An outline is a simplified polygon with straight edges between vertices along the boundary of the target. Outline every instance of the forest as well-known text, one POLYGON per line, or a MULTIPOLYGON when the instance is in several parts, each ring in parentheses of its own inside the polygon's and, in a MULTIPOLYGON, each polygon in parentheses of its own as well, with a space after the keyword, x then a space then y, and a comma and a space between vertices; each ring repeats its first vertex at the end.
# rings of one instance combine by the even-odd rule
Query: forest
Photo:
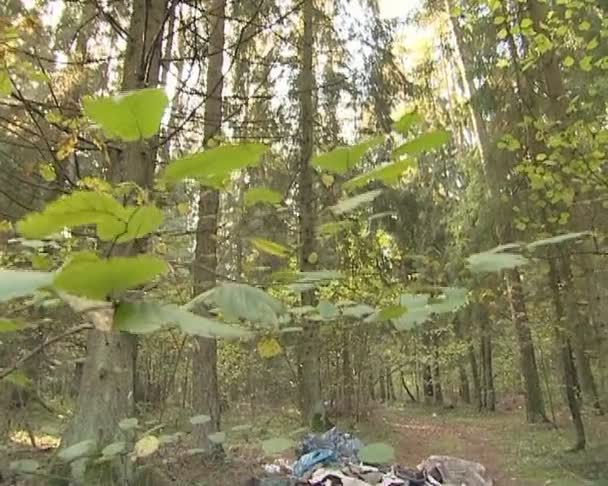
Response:
POLYGON ((608 484, 608 54, 608 0, 0 0, 0 485, 372 485, 564 486, 608 484), (461 459, 491 480, 451 480, 416 467, 435 455, 461 459), (305 483, 297 472, 307 447, 318 455, 305 483), (334 433, 342 440, 334 451, 309 445, 334 433), (355 458, 325 478, 319 476, 338 456, 355 458))

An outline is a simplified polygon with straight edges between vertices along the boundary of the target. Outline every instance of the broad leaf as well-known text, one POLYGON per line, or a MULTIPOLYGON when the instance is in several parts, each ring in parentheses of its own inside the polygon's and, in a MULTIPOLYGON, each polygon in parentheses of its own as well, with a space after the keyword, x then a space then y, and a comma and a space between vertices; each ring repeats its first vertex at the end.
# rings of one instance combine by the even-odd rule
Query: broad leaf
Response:
POLYGON ((432 312, 438 314, 452 312, 465 305, 466 305, 468 291, 466 288, 454 287, 445 287, 441 289, 442 291, 442 295, 430 299, 429 304, 432 312))
POLYGON ((163 89, 149 88, 113 96, 96 98, 86 97, 83 100, 84 113, 92 120, 98 123, 108 138, 116 138, 126 141, 134 141, 149 138, 157 134, 159 130, 162 117, 168 103, 168 99, 163 89))
POLYGON ((160 445, 160 441, 156 436, 148 435, 138 440, 135 444, 133 453, 134 452, 135 456, 140 458, 147 457, 151 455, 157 451, 160 445))
POLYGON ((244 203, 246 207, 249 207, 259 203, 277 204, 281 202, 283 198, 282 194, 277 191, 264 187, 259 187, 255 188, 252 188, 246 191, 244 195, 244 203))
POLYGON ((0 333, 14 332, 22 329, 26 326, 21 322, 16 320, 12 320, 0 318, 0 333))
POLYGON ((349 146, 339 147, 329 152, 318 155, 312 159, 311 164, 321 170, 328 172, 340 174, 344 173, 355 166, 361 160, 368 150, 384 142, 384 136, 378 136, 353 146, 349 146))
POLYGON ((490 250, 487 250, 487 253, 499 253, 504 251, 509 250, 519 249, 523 244, 524 243, 506 243, 508 244, 503 244, 496 247, 490 250))
POLYGON ((295 445, 294 441, 288 438, 281 437, 277 437, 266 440, 262 442, 262 446, 263 450, 266 455, 274 455, 282 453, 291 448, 295 445))
POLYGON ((126 441, 118 441, 108 445, 102 449, 101 454, 104 456, 108 456, 110 457, 122 454, 126 451, 126 441))
POLYGON ((386 321, 394 319, 397 319, 407 313, 407 308, 403 306, 398 305, 395 305, 383 308, 382 308, 378 314, 377 319, 380 322, 386 321))
POLYGON ((391 185, 399 181, 404 173, 416 165, 416 160, 412 158, 407 158, 377 167, 363 174, 357 176, 344 183, 342 187, 346 190, 349 190, 362 187, 373 181, 378 180, 388 185, 391 185))
POLYGON ((207 436, 210 441, 216 444, 220 444, 224 442, 226 440, 226 436, 225 432, 217 432, 210 434, 207 436))
POLYGON ((118 424, 119 428, 122 430, 126 431, 134 429, 138 427, 138 419, 134 417, 130 417, 132 418, 126 418, 121 420, 118 424))
POLYGON ((0 97, 9 97, 12 92, 13 88, 11 80, 9 74, 8 70, 0 67, 0 97))
POLYGON ((29 459, 22 459, 20 460, 12 461, 9 465, 10 470, 20 474, 26 474, 36 472, 40 467, 40 463, 37 461, 29 459))
POLYGON ((261 357, 265 359, 269 359, 279 355, 283 352, 280 344, 275 338, 271 337, 265 337, 260 339, 257 345, 258 352, 261 357))
POLYGON ((2 379, 20 388, 30 388, 33 383, 31 379, 21 370, 14 370, 2 379))
POLYGON ((406 308, 408 311, 401 316, 392 320, 393 324, 397 330, 409 330, 420 324, 424 323, 431 318, 433 313, 431 308, 428 304, 430 294, 402 294, 399 298, 398 304, 402 307, 406 308))
POLYGON ((345 307, 343 308, 342 313, 345 316, 354 318, 359 319, 374 313, 374 308, 364 304, 357 304, 357 305, 345 307))
POLYGON ((503 253, 484 252, 470 255, 467 260, 468 266, 471 272, 476 273, 496 272, 509 269, 513 269, 519 266, 525 265, 530 261, 522 255, 511 253, 501 252, 503 253))
POLYGON ((321 299, 317 307, 319 314, 323 320, 331 320, 337 318, 339 315, 339 311, 337 307, 333 304, 327 300, 321 299))
POLYGON ((166 271, 168 265, 163 260, 149 255, 140 255, 135 257, 116 257, 108 259, 89 258, 85 259, 77 258, 67 264, 54 279, 54 285, 58 288, 75 295, 101 300, 113 294, 122 292, 148 282, 166 271))
POLYGON ((245 338, 250 336, 250 332, 236 325, 228 324, 209 318, 197 315, 185 309, 175 305, 165 305, 144 302, 134 303, 121 302, 117 307, 115 318, 115 329, 136 334, 141 334, 153 332, 165 326, 177 326, 186 334, 212 338, 245 338))
POLYGON ((422 121, 422 117, 416 113, 414 112, 404 114, 399 120, 392 124, 392 128, 396 131, 403 135, 407 135, 412 126, 421 122, 422 121))
POLYGON ((425 133, 416 138, 397 147, 393 152, 393 157, 398 158, 406 154, 413 156, 417 155, 425 151, 432 150, 441 146, 448 142, 451 136, 449 132, 442 130, 436 130, 434 131, 425 133))
POLYGON ((321 225, 317 228, 317 235, 320 237, 326 237, 335 235, 346 229, 352 228, 355 222, 345 220, 345 221, 328 222, 321 225))
POLYGON ((4 302, 15 298, 27 296, 33 294, 38 290, 42 288, 48 287, 52 284, 54 275, 51 273, 31 271, 24 271, 0 269, 0 302, 4 302))
POLYGON ((393 447, 384 443, 373 443, 363 447, 363 448, 359 450, 358 455, 359 459, 364 463, 375 465, 386 464, 392 463, 395 459, 395 452, 393 447))
POLYGON ((65 462, 70 462, 75 460, 92 454, 96 451, 97 447, 95 440, 85 440, 61 450, 56 456, 65 462))
POLYGON ((341 215, 345 213, 350 212, 358 208, 364 204, 370 203, 379 196, 382 192, 382 190, 372 190, 340 201, 335 205, 329 208, 337 215, 341 215))
POLYGON ((243 425, 238 425, 231 428, 231 431, 236 432, 245 432, 249 431, 254 427, 250 424, 241 424, 243 425))
POLYGON ((166 182, 173 183, 181 181, 188 178, 197 180, 204 185, 216 188, 222 188, 232 173, 237 170, 258 165, 262 156, 268 149, 266 145, 249 143, 251 144, 225 145, 181 158, 170 163, 165 170, 161 179, 166 182))
POLYGON ((197 415, 190 418, 189 420, 192 425, 203 425, 210 422, 211 421, 211 417, 207 415, 201 414, 202 415, 197 415))
POLYGON ((29 214, 26 218, 18 223, 17 228, 20 233, 28 238, 43 238, 59 232, 67 228, 72 228, 85 225, 96 225, 99 238, 103 241, 115 241, 120 243, 143 237, 159 227, 163 219, 163 212, 154 206, 124 206, 111 196, 103 192, 79 191, 64 196, 47 205, 43 211, 29 214))
POLYGON ((587 231, 581 232, 575 232, 558 235, 551 237, 543 239, 538 240, 528 244, 527 247, 532 250, 541 246, 552 245, 568 242, 585 237, 591 235, 591 233, 587 231))
POLYGON ((212 298, 215 303, 221 310, 226 317, 233 318, 274 325, 278 325, 278 315, 285 312, 284 306, 280 301, 258 288, 244 284, 236 283, 226 283, 213 289, 212 298))
POLYGON ((259 238, 251 238, 250 241, 254 247, 263 252, 274 256, 283 257, 281 258, 287 257, 291 253, 290 249, 280 244, 267 239, 259 238))

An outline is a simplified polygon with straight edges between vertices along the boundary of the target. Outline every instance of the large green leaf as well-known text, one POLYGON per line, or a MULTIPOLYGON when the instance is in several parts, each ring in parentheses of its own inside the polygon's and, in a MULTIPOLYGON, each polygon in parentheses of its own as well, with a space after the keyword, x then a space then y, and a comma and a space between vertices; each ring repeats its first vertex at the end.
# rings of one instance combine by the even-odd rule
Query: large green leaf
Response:
POLYGON ((163 213, 153 205, 140 207, 136 206, 125 207, 110 195, 102 192, 84 191, 77 191, 69 195, 64 196, 47 205, 43 211, 29 214, 26 218, 18 223, 17 228, 20 233, 28 238, 43 238, 66 229, 84 225, 96 225, 99 238, 104 241, 111 241, 115 240, 120 243, 145 236, 159 227, 163 219, 163 213))
POLYGON ((433 313, 431 308, 428 304, 430 294, 402 294, 398 300, 398 305, 407 309, 407 312, 397 318, 391 321, 397 330, 409 330, 416 326, 425 322, 430 319, 433 313))
POLYGON ((497 253, 489 251, 475 254, 468 257, 467 264, 471 272, 476 273, 480 273, 495 272, 509 269, 513 269, 519 266, 525 265, 530 261, 522 255, 507 252, 497 253))
POLYGON ((359 319, 374 313, 374 308, 364 304, 356 304, 356 305, 344 307, 342 310, 342 314, 345 316, 354 318, 359 319))
POLYGON ((54 286, 69 293, 80 296, 102 300, 111 295, 139 286, 152 280, 167 270, 167 265, 165 261, 150 255, 141 255, 134 257, 116 257, 108 259, 100 259, 91 254, 85 258, 81 257, 73 259, 58 273, 54 280, 54 286))
POLYGON ((40 467, 40 463, 34 460, 30 459, 23 459, 19 460, 13 461, 9 464, 9 469, 17 473, 26 475, 30 473, 36 472, 40 467))
POLYGON ((392 463, 395 459, 395 452, 393 447, 384 443, 372 443, 361 448, 358 454, 359 459, 364 463, 375 465, 386 464, 392 463))
POLYGON ((422 117, 416 113, 413 112, 404 114, 399 120, 392 124, 392 128, 396 131, 403 135, 407 135, 409 131, 414 125, 419 123, 422 121, 422 117))
POLYGON ((468 289, 459 287, 442 287, 442 294, 431 299, 429 304, 432 312, 438 314, 452 312, 466 305, 467 299, 468 289))
POLYGON ((57 457, 66 462, 70 462, 82 457, 87 456, 95 452, 97 448, 96 442, 93 440, 85 440, 61 450, 57 455, 57 457))
POLYGON ((255 188, 252 188, 246 191, 244 195, 244 203, 246 207, 249 207, 259 203, 277 204, 281 202, 283 198, 282 194, 280 192, 264 187, 259 187, 255 188))
POLYGON ((324 171, 340 174, 344 173, 355 166, 361 160, 368 150, 384 142, 384 136, 379 136, 352 146, 339 147, 329 152, 315 156, 311 162, 312 165, 324 171))
POLYGON ((302 284, 315 284, 328 282, 343 279, 345 276, 338 271, 332 270, 319 270, 315 271, 296 272, 288 271, 276 272, 271 275, 277 281, 285 283, 302 284))
POLYGON ((134 141, 149 138, 157 134, 159 130, 162 117, 168 103, 168 99, 163 89, 149 88, 112 96, 95 98, 87 97, 83 99, 84 113, 92 120, 98 123, 108 138, 116 138, 126 141, 134 141))
POLYGON ((30 388, 33 383, 31 379, 21 370, 14 370, 2 379, 20 388, 30 388))
POLYGON ((348 229, 354 226, 354 221, 343 220, 345 221, 337 221, 325 223, 318 226, 317 231, 317 235, 320 237, 327 237, 335 235, 339 233, 344 230, 348 229))
POLYGON ((266 440, 262 442, 262 448, 266 455, 274 455, 279 454, 295 446, 295 442, 288 438, 281 437, 277 437, 266 440))
POLYGON ((213 289, 212 298, 214 302, 221 310, 224 315, 230 319, 242 319, 255 322, 274 325, 278 325, 278 315, 284 313, 285 309, 282 303, 262 290, 245 284, 235 283, 225 283, 213 289))
POLYGON ((291 252, 290 249, 280 244, 267 239, 259 238, 251 238, 250 241, 254 247, 263 252, 271 255, 281 257, 283 258, 288 257, 291 252))
POLYGON ((359 194, 349 198, 341 200, 335 205, 330 207, 334 214, 339 215, 352 211, 358 208, 364 204, 371 202, 379 196, 382 192, 382 190, 373 190, 363 193, 359 194))
POLYGON ((393 184, 398 181, 405 172, 416 165, 416 160, 412 158, 406 158, 377 167, 363 174, 357 176, 344 183, 342 187, 346 190, 349 190, 362 187, 375 180, 379 180, 388 185, 393 184))
POLYGON ((197 415, 189 418, 189 420, 192 425, 203 425, 207 423, 211 422, 211 417, 208 415, 200 414, 202 415, 197 415))
POLYGON ((164 305, 156 303, 140 302, 136 303, 120 302, 117 307, 115 315, 115 329, 135 334, 141 334, 153 332, 167 326, 177 326, 186 334, 212 338, 245 338, 250 336, 250 332, 238 326, 221 322, 217 320, 197 315, 181 307, 174 305, 164 305))
POLYGON ((48 287, 52 284, 54 275, 46 272, 24 271, 0 269, 0 302, 4 302, 8 300, 33 294, 38 290, 42 288, 48 287))
POLYGON ((208 435, 208 439, 212 442, 216 444, 220 444, 226 441, 226 433, 224 432, 216 432, 208 435))
POLYGON ((323 320, 333 320, 339 316, 339 309, 333 304, 325 299, 321 299, 317 307, 319 314, 323 320))
POLYGON ((528 244, 527 247, 530 249, 534 249, 542 246, 558 244, 568 242, 592 235, 587 231, 582 232, 574 232, 563 234, 558 235, 551 237, 538 240, 528 244))
POLYGON ((165 170, 161 178, 164 182, 171 183, 178 182, 188 178, 196 180, 207 186, 221 189, 233 171, 258 165, 262 156, 268 149, 266 145, 249 143, 247 144, 239 144, 225 145, 181 158, 171 162, 165 170))
POLYGON ((451 136, 449 132, 442 130, 436 130, 434 131, 425 133, 416 138, 401 145, 393 151, 393 157, 398 158, 406 154, 413 156, 417 155, 425 151, 432 150, 441 146, 448 142, 451 136))

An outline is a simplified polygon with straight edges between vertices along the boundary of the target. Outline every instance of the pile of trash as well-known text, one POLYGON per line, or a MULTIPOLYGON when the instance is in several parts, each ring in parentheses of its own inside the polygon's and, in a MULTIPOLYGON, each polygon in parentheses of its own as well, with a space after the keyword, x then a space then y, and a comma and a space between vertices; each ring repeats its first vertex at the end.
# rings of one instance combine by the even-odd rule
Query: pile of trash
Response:
POLYGON ((483 465, 450 456, 430 456, 414 469, 410 469, 395 465, 388 466, 363 464, 357 457, 364 444, 355 436, 333 428, 322 435, 308 434, 302 441, 296 450, 297 459, 292 465, 281 459, 272 464, 265 464, 264 469, 268 476, 264 478, 252 478, 245 485, 250 486, 493 486, 493 480, 489 478, 483 465))

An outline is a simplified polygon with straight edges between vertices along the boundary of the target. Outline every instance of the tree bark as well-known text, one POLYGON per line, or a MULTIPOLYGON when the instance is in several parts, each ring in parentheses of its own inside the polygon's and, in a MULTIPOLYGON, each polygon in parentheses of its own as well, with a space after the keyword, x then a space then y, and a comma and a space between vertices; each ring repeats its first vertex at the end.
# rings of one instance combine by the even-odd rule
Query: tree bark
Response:
MULTIPOLYGON (((210 433, 220 430, 221 421, 220 398, 217 371, 217 340, 197 336, 192 360, 193 406, 196 413, 208 415, 212 420, 206 424, 194 426, 193 434, 196 447, 219 450, 207 439, 210 433)), ((225 36, 224 29, 226 4, 225 0, 211 0, 207 14, 209 37, 208 59, 206 78, 206 98, 204 110, 204 136, 203 145, 206 147, 212 138, 220 134, 222 119, 223 65, 225 36)), ((214 287, 216 283, 216 274, 218 261, 217 250, 218 219, 219 213, 219 194, 217 190, 202 187, 200 191, 199 198, 195 256, 193 272, 193 294, 198 295, 214 287)))
POLYGON ((471 370, 471 374, 473 385, 473 394, 474 402, 478 410, 482 410, 482 397, 480 380, 479 373, 479 369, 476 357, 475 350, 472 344, 469 344, 468 355, 469 353, 469 359, 471 370))
MULTIPOLYGON (((314 122, 313 93, 314 87, 313 54, 314 31, 313 0, 303 0, 302 5, 303 35, 301 40, 300 51, 301 70, 299 75, 301 144, 298 165, 299 253, 299 267, 301 271, 312 271, 315 267, 314 260, 310 258, 315 249, 315 199, 313 183, 313 172, 310 162, 313 154, 314 142, 314 122)), ((299 365, 301 413, 304 420, 309 423, 322 404, 321 399, 319 345, 318 331, 315 322, 304 319, 302 344, 299 349, 300 361, 299 365)), ((313 291, 302 292, 302 305, 315 305, 315 296, 313 291)))
MULTIPOLYGON (((87 354, 83 369, 81 384, 74 417, 63 435, 61 448, 86 440, 94 440, 101 446, 112 441, 118 430, 118 421, 134 415, 134 382, 136 339, 131 334, 93 330, 89 332, 87 343, 87 354)), ((160 41, 163 35, 157 35, 163 28, 166 0, 134 0, 124 61, 121 88, 126 91, 157 85, 160 71, 160 41)), ((130 143, 121 150, 113 151, 110 177, 114 183, 134 182, 144 189, 152 187, 157 150, 156 137, 149 140, 130 143)), ((140 245, 133 243, 116 245, 112 254, 125 256, 138 254, 140 245)))

